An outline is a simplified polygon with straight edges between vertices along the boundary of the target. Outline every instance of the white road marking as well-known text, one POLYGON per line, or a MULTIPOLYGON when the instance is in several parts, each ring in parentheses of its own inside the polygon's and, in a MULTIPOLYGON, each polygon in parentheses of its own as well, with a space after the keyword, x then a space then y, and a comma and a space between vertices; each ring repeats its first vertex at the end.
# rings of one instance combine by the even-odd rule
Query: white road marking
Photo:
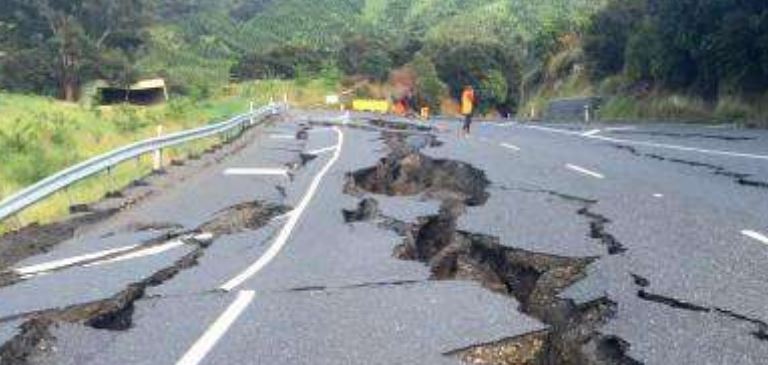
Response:
POLYGON ((288 176, 288 172, 287 169, 279 168, 229 168, 224 171, 224 175, 233 176, 288 176))
POLYGON ((340 129, 335 128, 338 138, 336 149, 332 158, 326 164, 320 172, 315 176, 303 198, 289 216, 287 221, 280 231, 274 242, 264 254, 255 262, 244 271, 221 286, 220 289, 227 291, 231 291, 257 273, 273 260, 286 244, 303 213, 311 201, 324 177, 340 157, 341 152, 344 140, 344 134, 340 129))
POLYGON ((560 129, 540 126, 535 126, 529 125, 531 126, 525 126, 525 128, 543 131, 560 134, 576 136, 580 136, 584 137, 581 132, 560 129))
POLYGON ((537 126, 525 126, 525 128, 566 135, 577 136, 585 138, 623 144, 644 146, 648 147, 668 149, 689 152, 694 152, 706 154, 745 158, 764 160, 768 160, 768 155, 761 155, 746 153, 742 153, 729 151, 715 150, 658 143, 643 141, 637 141, 613 138, 598 135, 584 136, 577 132, 553 128, 537 126))
POLYGON ((712 129, 722 129, 731 128, 735 127, 735 124, 718 124, 720 125, 705 126, 705 128, 712 129))
POLYGON ((323 148, 309 151, 308 153, 313 155, 317 155, 335 150, 336 148, 336 146, 331 146, 329 147, 323 148))
POLYGON ((99 265, 109 264, 140 258, 150 256, 157 255, 181 246, 182 246, 186 243, 181 240, 175 240, 159 245, 153 246, 148 248, 127 253, 128 254, 117 256, 112 258, 91 263, 84 266, 84 267, 101 266, 99 265))
POLYGON ((605 176, 601 174, 573 164, 566 164, 567 168, 580 173, 593 177, 600 179, 604 179, 606 177, 605 176))
POLYGON ((655 193, 657 194, 653 194, 653 197, 658 198, 663 198, 664 196, 664 195, 660 193, 655 193))
POLYGON ((281 134, 274 134, 269 136, 272 139, 279 139, 286 140, 291 139, 291 140, 296 138, 297 137, 293 135, 281 134))
POLYGON ((768 236, 752 230, 743 230, 741 233, 745 236, 749 237, 762 243, 768 245, 768 236))
POLYGON ((733 157, 738 157, 755 159, 768 160, 768 155, 762 155, 716 150, 711 150, 699 148, 681 146, 657 143, 652 142, 638 141, 625 140, 599 136, 591 136, 590 138, 612 142, 617 143, 631 144, 652 147, 670 149, 689 152, 696 152, 705 154, 718 155, 733 157))
POLYGON ((176 364, 177 365, 198 365, 213 348, 216 344, 226 333, 232 325, 253 300, 255 295, 255 291, 240 291, 235 300, 230 305, 213 323, 176 364))
POLYGON ((59 260, 13 269, 11 270, 20 276, 33 276, 47 272, 82 263, 92 261, 97 259, 132 250, 138 247, 138 245, 133 245, 96 252, 59 260))
POLYGON ((507 143, 501 143, 500 145, 501 147, 509 149, 515 151, 519 151, 522 150, 518 147, 514 145, 507 143))
POLYGON ((602 131, 599 129, 595 129, 588 131, 581 134, 581 135, 586 137, 591 136, 593 136, 598 134, 602 131))
POLYGON ((610 132, 617 131, 621 131, 636 130, 636 127, 634 126, 628 126, 624 127, 614 127, 606 128, 605 130, 610 132))

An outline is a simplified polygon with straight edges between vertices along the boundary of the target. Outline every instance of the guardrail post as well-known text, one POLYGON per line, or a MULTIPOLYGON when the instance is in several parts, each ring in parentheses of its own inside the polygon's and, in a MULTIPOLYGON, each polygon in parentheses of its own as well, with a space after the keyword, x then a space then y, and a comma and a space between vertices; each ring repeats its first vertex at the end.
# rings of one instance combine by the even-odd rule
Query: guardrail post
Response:
POLYGON ((255 124, 255 118, 254 114, 255 110, 255 105, 253 101, 251 101, 249 111, 250 109, 249 116, 249 125, 252 126, 255 124))
MULTIPOLYGON (((162 171, 163 167, 163 160, 162 149, 159 148, 154 151, 153 170, 154 172, 158 172, 162 171)), ((157 137, 161 136, 163 132, 163 126, 158 124, 157 129, 157 137)))
POLYGON ((270 100, 269 105, 271 113, 273 116, 277 114, 278 113, 274 99, 274 97, 271 97, 270 100))
POLYGON ((106 169, 107 179, 107 192, 105 196, 108 198, 115 197, 117 197, 118 193, 116 189, 117 184, 112 173, 112 171, 113 167, 111 166, 106 169))
POLYGON ((590 111, 590 106, 589 104, 585 104, 584 107, 584 117, 585 123, 589 123, 591 118, 590 111))

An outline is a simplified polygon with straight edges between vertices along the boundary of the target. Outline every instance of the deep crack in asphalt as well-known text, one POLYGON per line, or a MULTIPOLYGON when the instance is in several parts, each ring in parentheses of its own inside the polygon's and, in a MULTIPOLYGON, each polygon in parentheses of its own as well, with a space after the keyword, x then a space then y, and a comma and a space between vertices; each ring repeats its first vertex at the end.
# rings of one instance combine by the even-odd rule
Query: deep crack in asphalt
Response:
MULTIPOLYGON (((196 266, 210 244, 210 241, 197 241, 191 238, 188 243, 195 244, 195 249, 178 260, 173 265, 158 271, 149 277, 138 282, 130 284, 123 290, 110 298, 93 302, 74 305, 60 309, 45 310, 20 316, 27 319, 20 327, 20 332, 0 347, 0 365, 10 365, 29 364, 32 357, 50 350, 56 340, 51 330, 53 326, 61 322, 81 324, 100 330, 125 331, 132 327, 135 303, 144 298, 148 288, 159 286, 173 278, 182 271, 196 266)), ((286 207, 257 201, 239 204, 219 212, 209 221, 193 231, 212 233, 216 236, 229 235, 245 230, 255 230, 264 226, 277 216, 290 210, 286 207)))
MULTIPOLYGON (((562 291, 586 276, 586 269, 596 258, 563 257, 527 251, 502 245, 498 237, 457 230, 457 219, 466 212, 466 207, 483 205, 490 198, 487 189, 490 184, 483 172, 464 162, 432 159, 406 143, 406 138, 385 134, 385 140, 391 152, 375 166, 349 173, 345 193, 362 197, 365 192, 393 196, 421 195, 443 201, 438 214, 419 218, 417 222, 410 223, 382 215, 375 200, 371 198, 362 199, 357 208, 341 212, 347 222, 372 221, 404 237, 404 242, 394 248, 394 255, 400 259, 421 261, 429 266, 434 280, 474 280, 491 290, 512 296, 520 303, 520 311, 549 325, 549 329, 485 344, 479 344, 445 353, 473 364, 639 364, 626 355, 630 345, 618 337, 601 335, 597 329, 615 315, 617 304, 605 297, 581 305, 558 296, 562 291)), ((625 250, 605 229, 608 219, 588 210, 595 201, 559 194, 563 198, 585 204, 579 213, 590 219, 590 235, 608 246, 609 253, 619 253, 625 250)))

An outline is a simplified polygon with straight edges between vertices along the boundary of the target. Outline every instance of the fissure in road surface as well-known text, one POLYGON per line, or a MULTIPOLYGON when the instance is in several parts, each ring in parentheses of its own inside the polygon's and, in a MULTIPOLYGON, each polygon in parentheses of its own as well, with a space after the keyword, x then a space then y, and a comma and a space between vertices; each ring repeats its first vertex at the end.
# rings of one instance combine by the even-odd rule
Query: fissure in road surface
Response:
POLYGON ((641 157, 649 158, 654 160, 674 163, 692 167, 707 169, 713 174, 717 176, 722 176, 730 178, 739 185, 748 187, 768 189, 768 182, 760 180, 754 179, 752 174, 735 172, 729 170, 722 166, 701 162, 668 157, 652 153, 641 153, 635 147, 618 144, 614 144, 615 148, 626 151, 636 156, 641 157))
MULTIPOLYGON (((52 348, 56 340, 51 330, 59 322, 82 324, 98 330, 106 330, 121 331, 130 329, 133 323, 133 315, 136 302, 145 297, 146 290, 151 287, 157 287, 174 278, 177 274, 198 264, 200 258, 204 255, 209 242, 194 241, 190 242, 196 245, 195 249, 178 260, 172 265, 155 273, 143 280, 129 285, 123 290, 110 298, 94 302, 75 305, 66 308, 49 310, 23 315, 27 320, 20 328, 20 333, 0 347, 0 365, 10 365, 29 364, 36 356, 43 355, 52 348)), ((212 233, 216 236, 227 235, 246 230, 254 230, 262 227, 277 216, 290 210, 286 207, 260 202, 248 202, 231 207, 216 214, 214 218, 193 231, 212 233)), ((0 323, 7 320, 0 319, 0 323)))
MULTIPOLYGON (((431 159, 405 143, 405 139, 384 135, 391 152, 376 166, 351 173, 344 190, 349 194, 361 196, 364 192, 398 196, 419 194, 442 201, 439 214, 419 218, 417 222, 405 222, 382 215, 375 200, 371 198, 362 199, 357 208, 341 212, 347 222, 372 220, 404 237, 403 243, 394 249, 394 255, 400 259, 421 261, 429 265, 434 280, 474 280, 491 290, 512 296, 519 302, 521 312, 537 318, 550 326, 548 330, 455 350, 447 353, 473 364, 529 364, 533 365, 576 364, 635 364, 639 363, 625 355, 629 345, 621 339, 600 334, 597 329, 616 313, 616 304, 606 297, 581 305, 558 296, 563 290, 585 277, 586 267, 596 259, 557 256, 523 250, 503 245, 498 237, 457 230, 457 219, 466 212, 466 207, 485 204, 489 196, 486 190, 490 184, 483 171, 461 161, 431 159)), ((610 242, 609 251, 619 250, 604 228, 608 220, 585 209, 581 213, 591 220, 590 234, 597 239, 610 242)), ((589 204, 590 200, 574 198, 589 204)))
POLYGON ((764 341, 768 340, 768 323, 762 320, 734 312, 734 311, 713 306, 702 305, 667 296, 656 294, 648 291, 648 288, 651 284, 649 280, 638 275, 633 275, 635 283, 639 288, 637 295, 642 300, 667 306, 674 309, 705 313, 713 313, 724 316, 739 322, 745 322, 753 326, 751 335, 760 340, 764 341))

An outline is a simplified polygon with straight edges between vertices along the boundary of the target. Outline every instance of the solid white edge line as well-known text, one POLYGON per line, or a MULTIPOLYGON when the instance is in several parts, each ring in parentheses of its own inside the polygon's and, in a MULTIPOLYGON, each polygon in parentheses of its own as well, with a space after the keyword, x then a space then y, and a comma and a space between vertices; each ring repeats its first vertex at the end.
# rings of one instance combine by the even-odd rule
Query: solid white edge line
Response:
POLYGON ((710 150, 698 148, 673 145, 642 141, 635 141, 612 138, 600 136, 589 136, 589 138, 618 143, 631 144, 650 147, 663 148, 689 152, 695 152, 707 154, 728 156, 733 157, 739 157, 757 159, 768 160, 768 155, 760 155, 717 150, 710 150))
POLYGON ((567 168, 586 175, 594 177, 599 179, 603 179, 606 177, 605 176, 601 174, 573 164, 566 164, 567 168))
POLYGON ((86 265, 83 267, 89 267, 115 263, 150 256, 157 255, 184 245, 185 243, 180 240, 175 240, 163 244, 132 252, 105 260, 94 262, 86 265))
POLYGON ((107 256, 135 249, 139 245, 133 245, 91 253, 54 261, 42 263, 14 269, 12 269, 13 272, 21 276, 33 276, 37 274, 43 273, 78 264, 83 262, 95 260, 107 256))
POLYGON ((332 151, 337 148, 335 147, 337 146, 332 146, 324 148, 308 151, 307 153, 314 155, 316 155, 332 151))
POLYGON ((278 134, 269 135, 271 139, 281 139, 285 140, 290 139, 294 139, 297 137, 293 135, 284 135, 278 134))
POLYGON ((577 132, 553 128, 538 126, 525 126, 525 128, 566 135, 577 136, 584 138, 631 145, 636 145, 657 148, 669 149, 688 152, 694 152, 706 154, 755 159, 768 160, 768 155, 761 155, 745 153, 717 150, 711 150, 699 148, 674 145, 642 141, 637 141, 613 138, 597 135, 585 136, 577 132))
POLYGON ((315 176, 303 198, 289 216, 287 221, 270 247, 261 257, 244 271, 225 283, 219 288, 225 291, 231 291, 238 286, 256 274, 274 259, 286 244, 303 213, 314 196, 323 178, 340 157, 341 152, 344 140, 344 134, 340 129, 334 128, 338 136, 337 146, 333 156, 326 164, 320 172, 315 176))
POLYGON ((501 147, 509 149, 515 151, 519 151, 522 150, 518 147, 514 145, 507 143, 501 143, 500 145, 501 147))
POLYGON ((247 290, 238 292, 237 297, 196 342, 189 349, 185 354, 175 365, 198 365, 213 348, 216 344, 226 333, 231 326, 254 299, 255 292, 247 290))
POLYGON ((231 176, 287 176, 289 172, 285 169, 277 168, 229 168, 224 170, 224 175, 231 176))
POLYGON ((594 129, 589 131, 588 131, 581 134, 581 135, 586 137, 595 135, 600 133, 602 131, 599 129, 594 129))
POLYGON ((768 245, 768 236, 762 234, 756 231, 750 230, 744 230, 740 232, 743 234, 743 235, 758 241, 764 244, 768 245))

